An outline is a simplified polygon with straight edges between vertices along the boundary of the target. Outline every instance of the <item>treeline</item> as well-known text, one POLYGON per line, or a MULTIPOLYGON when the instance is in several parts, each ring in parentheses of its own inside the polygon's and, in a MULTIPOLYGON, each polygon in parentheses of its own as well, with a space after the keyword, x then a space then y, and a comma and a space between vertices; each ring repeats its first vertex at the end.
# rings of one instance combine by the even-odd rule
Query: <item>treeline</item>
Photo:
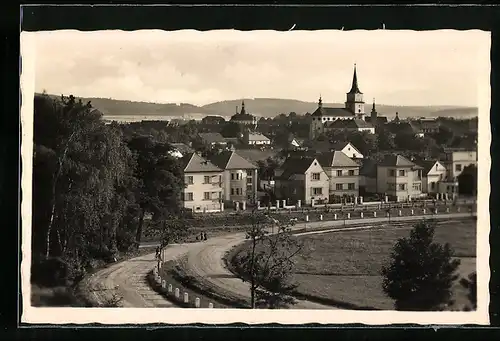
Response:
MULTIPOLYGON (((65 285, 76 282, 83 277, 88 270, 100 264, 116 259, 122 254, 135 250, 140 243, 145 215, 152 215, 152 225, 164 230, 167 223, 180 216, 181 208, 181 193, 184 185, 181 168, 178 161, 168 153, 171 149, 167 139, 160 140, 155 136, 125 130, 116 123, 106 125, 101 118, 102 114, 93 108, 90 102, 85 103, 73 97, 52 98, 46 95, 36 95, 34 101, 34 139, 32 233, 32 282, 47 285, 65 285)), ((175 228, 183 228, 178 223, 175 228)))

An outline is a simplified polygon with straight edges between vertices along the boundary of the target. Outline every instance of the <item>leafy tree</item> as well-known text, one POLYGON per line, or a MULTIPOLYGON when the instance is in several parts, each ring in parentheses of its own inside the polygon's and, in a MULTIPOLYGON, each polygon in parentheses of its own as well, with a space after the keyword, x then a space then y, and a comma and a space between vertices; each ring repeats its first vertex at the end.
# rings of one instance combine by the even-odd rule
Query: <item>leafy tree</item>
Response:
POLYGON ((243 134, 243 130, 241 126, 237 123, 233 122, 228 122, 223 125, 221 132, 221 135, 227 138, 238 138, 243 134))
POLYGON ((378 138, 377 141, 377 149, 380 150, 394 150, 396 146, 395 143, 393 134, 390 133, 385 127, 381 126, 380 126, 377 131, 378 138))
POLYGON ((123 141, 121 131, 116 124, 106 125, 101 118, 101 114, 92 108, 90 102, 85 104, 73 97, 52 98, 46 95, 36 95, 34 103, 34 146, 32 254, 34 258, 34 273, 56 277, 55 272, 50 271, 50 266, 62 267, 60 273, 69 280, 80 278, 91 264, 93 260, 106 260, 116 251, 118 236, 121 232, 131 227, 125 218, 130 205, 134 201, 120 193, 120 188, 128 188, 133 181, 129 181, 133 164, 130 152, 123 141), (44 261, 36 259, 39 255, 43 255, 44 261), (42 271, 37 272, 36 267, 41 267, 42 271))
POLYGON ((291 276, 295 263, 294 258, 303 247, 291 235, 288 227, 270 216, 254 211, 252 215, 252 225, 247 231, 247 237, 250 241, 250 248, 237 256, 235 260, 244 280, 250 282, 251 308, 261 307, 278 308, 295 303, 290 294, 297 286, 291 282, 291 276), (276 227, 276 233, 272 233, 276 227))
POLYGON ((140 206, 139 218, 136 235, 136 244, 140 243, 143 229, 144 218, 146 213, 151 213, 154 220, 161 220, 170 215, 179 215, 181 208, 181 196, 184 186, 183 173, 179 163, 170 153, 171 149, 170 145, 158 142, 147 136, 132 138, 128 143, 129 147, 135 155, 137 166, 135 176, 138 182, 138 188, 136 196, 138 205, 140 206))
POLYGON ((459 189, 459 194, 473 195, 477 195, 477 167, 472 164, 464 167, 464 168, 458 177, 459 189))
POLYGON ((460 282, 461 285, 469 291, 467 296, 472 306, 472 309, 475 310, 477 309, 477 272, 473 272, 468 276, 467 280, 466 278, 462 278, 460 282))
POLYGON ((383 290, 390 297, 395 300, 395 306, 397 310, 414 311, 420 311, 439 310, 451 302, 452 294, 451 290, 453 283, 458 277, 455 272, 460 264, 460 260, 452 259, 453 251, 448 243, 443 245, 433 242, 435 223, 430 221, 423 221, 416 224, 411 232, 409 237, 400 239, 395 245, 392 253, 390 263, 382 268, 383 284, 383 290))

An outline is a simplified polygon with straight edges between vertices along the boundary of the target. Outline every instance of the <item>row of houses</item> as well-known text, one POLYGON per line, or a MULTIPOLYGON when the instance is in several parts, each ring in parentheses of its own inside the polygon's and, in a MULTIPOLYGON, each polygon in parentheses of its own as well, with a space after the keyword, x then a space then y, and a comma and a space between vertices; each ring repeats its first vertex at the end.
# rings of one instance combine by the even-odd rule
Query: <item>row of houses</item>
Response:
POLYGON ((310 156, 305 155, 297 156, 289 156, 282 166, 275 173, 275 193, 279 199, 287 199, 293 202, 299 200, 306 204, 314 202, 338 202, 347 197, 357 197, 361 195, 378 194, 387 195, 391 201, 404 201, 439 193, 446 193, 452 196, 458 194, 458 177, 465 167, 472 164, 477 165, 477 151, 446 151, 440 160, 430 160, 412 161, 401 155, 387 155, 378 163, 368 159, 361 162, 356 162, 341 151, 333 151, 310 156))

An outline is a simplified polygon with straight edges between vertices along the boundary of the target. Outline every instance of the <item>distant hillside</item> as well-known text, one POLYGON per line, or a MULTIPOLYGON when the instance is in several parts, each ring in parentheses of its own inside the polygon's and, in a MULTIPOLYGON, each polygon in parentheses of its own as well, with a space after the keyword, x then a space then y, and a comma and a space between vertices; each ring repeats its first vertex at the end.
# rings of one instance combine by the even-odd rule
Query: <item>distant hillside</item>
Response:
MULTIPOLYGON (((185 116, 199 117, 205 115, 220 115, 228 118, 235 113, 236 108, 241 109, 242 99, 222 101, 200 106, 184 103, 178 105, 174 103, 163 104, 159 103, 138 102, 100 98, 81 98, 85 101, 91 101, 93 106, 98 109, 106 116, 170 116, 174 117, 185 116)), ((252 99, 244 99, 247 112, 256 116, 267 117, 273 117, 283 113, 295 112, 299 114, 312 113, 317 107, 317 102, 307 102, 290 99, 256 98, 252 99)), ((477 116, 477 108, 452 106, 396 106, 377 104, 376 108, 379 114, 394 118, 396 111, 401 118, 422 116, 429 117, 445 116, 456 117, 466 117, 477 116)), ((343 107, 344 103, 323 103, 327 107, 343 107)), ((367 102, 365 111, 368 115, 372 105, 367 102)))

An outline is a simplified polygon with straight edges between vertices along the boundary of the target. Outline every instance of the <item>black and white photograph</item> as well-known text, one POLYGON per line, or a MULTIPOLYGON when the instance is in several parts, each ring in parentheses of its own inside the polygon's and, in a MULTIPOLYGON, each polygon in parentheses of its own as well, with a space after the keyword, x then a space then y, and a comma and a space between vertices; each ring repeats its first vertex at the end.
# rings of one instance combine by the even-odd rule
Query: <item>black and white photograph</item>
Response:
POLYGON ((489 283, 490 61, 490 33, 477 30, 412 31, 381 30, 258 31, 217 30, 47 31, 21 33, 22 72, 21 76, 23 141, 22 264, 23 321, 37 323, 243 323, 488 324, 489 283))

